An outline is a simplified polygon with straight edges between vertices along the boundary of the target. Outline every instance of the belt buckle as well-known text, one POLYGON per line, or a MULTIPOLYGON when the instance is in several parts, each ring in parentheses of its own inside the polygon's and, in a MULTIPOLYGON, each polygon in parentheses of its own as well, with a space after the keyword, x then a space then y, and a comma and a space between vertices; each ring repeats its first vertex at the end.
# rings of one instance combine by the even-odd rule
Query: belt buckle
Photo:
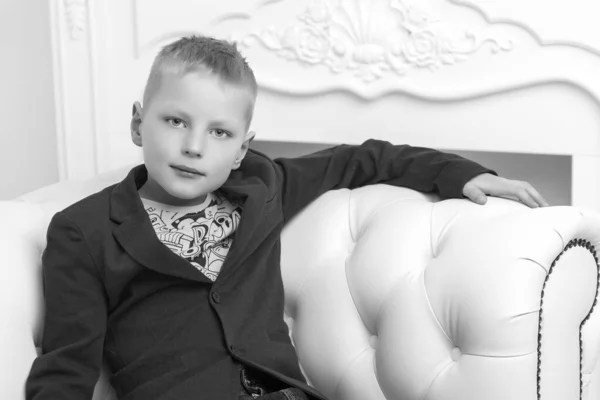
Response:
POLYGON ((248 377, 246 369, 242 366, 240 370, 241 374, 241 382, 245 389, 253 398, 257 398, 266 394, 266 390, 260 386, 260 384, 248 377))

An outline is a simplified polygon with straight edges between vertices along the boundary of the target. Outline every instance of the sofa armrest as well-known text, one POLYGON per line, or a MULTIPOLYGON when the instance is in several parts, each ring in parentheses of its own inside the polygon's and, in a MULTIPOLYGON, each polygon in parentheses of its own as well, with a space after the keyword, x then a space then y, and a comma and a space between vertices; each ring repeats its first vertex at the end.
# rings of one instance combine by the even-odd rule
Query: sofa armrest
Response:
POLYGON ((35 205, 14 201, 1 201, 0 206, 0 219, 5 229, 0 231, 0 316, 3 322, 0 326, 0 399, 24 399, 24 384, 37 353, 35 344, 41 337, 43 313, 42 281, 40 264, 40 258, 42 249, 40 241, 46 230, 43 213, 40 208, 35 205))
MULTIPOLYGON (((376 185, 355 190, 330 192, 312 204, 287 226, 282 239, 282 272, 286 294, 286 314, 303 371, 311 383, 332 399, 424 398, 431 399, 536 399, 538 390, 538 332, 541 326, 540 388, 546 399, 579 399, 579 326, 589 313, 597 293, 598 269, 592 253, 585 247, 569 248, 557 262, 547 282, 550 267, 572 239, 583 239, 598 248, 600 244, 600 217, 571 207, 532 209, 507 199, 491 198, 484 207, 465 200, 438 201, 435 197, 402 188, 376 185), (540 326, 539 313, 545 281, 543 320, 540 326), (549 393, 556 386, 567 388, 553 397, 549 393), (569 369, 558 381, 554 377, 569 369), (559 269, 566 271, 566 277, 558 274, 559 269)), ((597 309, 588 320, 589 332, 583 331, 583 370, 594 370, 600 351, 597 309)))
POLYGON ((600 220, 597 214, 570 207, 558 207, 502 212, 507 200, 492 199, 488 207, 474 207, 470 204, 454 204, 456 200, 440 203, 433 215, 436 240, 434 255, 425 273, 425 285, 432 311, 455 346, 453 360, 467 354, 471 356, 472 374, 462 374, 454 367, 431 388, 432 393, 463 385, 484 395, 486 378, 500 359, 516 373, 513 379, 498 380, 496 384, 515 385, 518 381, 523 393, 530 392, 533 399, 538 395, 544 400, 579 399, 587 383, 584 377, 596 368, 600 354, 600 312, 594 308, 598 295, 599 270, 595 249, 600 248, 600 220), (446 378, 448 385, 441 385, 446 378))

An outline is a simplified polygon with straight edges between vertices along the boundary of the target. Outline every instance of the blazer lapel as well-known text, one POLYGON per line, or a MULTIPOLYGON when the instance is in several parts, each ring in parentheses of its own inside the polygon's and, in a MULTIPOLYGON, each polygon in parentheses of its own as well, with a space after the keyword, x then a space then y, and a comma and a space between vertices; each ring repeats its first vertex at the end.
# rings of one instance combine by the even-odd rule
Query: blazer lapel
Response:
POLYGON ((111 219, 119 224, 113 231, 113 235, 127 253, 136 261, 145 267, 159 273, 201 282, 211 283, 210 279, 195 268, 187 261, 175 254, 159 240, 152 226, 137 191, 147 181, 147 171, 144 165, 140 165, 131 170, 127 177, 113 189, 110 202, 110 213, 111 219))
MULTIPOLYGON (((114 188, 111 197, 110 218, 119 224, 113 231, 114 236, 129 255, 143 266, 160 273, 197 281, 211 282, 206 276, 196 269, 187 261, 178 256, 161 243, 155 233, 137 191, 147 181, 147 170, 143 164, 132 169, 126 178, 114 188)), ((216 282, 223 282, 247 256, 252 254, 263 240, 273 230, 272 217, 274 213, 268 211, 267 204, 275 198, 275 189, 264 182, 256 171, 244 160, 240 169, 232 171, 227 181, 219 190, 228 198, 241 204, 243 209, 241 221, 233 240, 233 244, 225 260, 216 282)), ((249 152, 246 158, 251 158, 255 155, 249 152)))
POLYGON ((223 282, 234 271, 236 266, 243 262, 245 258, 252 254, 258 245, 262 242, 264 238, 271 230, 267 224, 268 220, 267 215, 265 211, 267 202, 270 198, 268 187, 258 176, 251 175, 247 176, 241 171, 233 171, 227 182, 218 190, 226 195, 226 197, 239 202, 243 204, 242 217, 240 223, 233 240, 233 244, 228 253, 216 282, 223 282))

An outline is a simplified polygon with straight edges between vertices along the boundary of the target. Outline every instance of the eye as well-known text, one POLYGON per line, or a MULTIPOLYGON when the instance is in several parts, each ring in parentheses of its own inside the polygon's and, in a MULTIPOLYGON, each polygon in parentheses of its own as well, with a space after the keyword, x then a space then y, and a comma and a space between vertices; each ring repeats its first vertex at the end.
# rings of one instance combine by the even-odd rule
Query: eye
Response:
POLYGON ((184 121, 181 120, 181 119, 169 117, 165 119, 172 127, 177 128, 183 128, 186 126, 184 121))
POLYGON ((213 135, 219 138, 225 137, 228 136, 233 136, 229 132, 224 130, 218 129, 213 129, 212 131, 213 135))

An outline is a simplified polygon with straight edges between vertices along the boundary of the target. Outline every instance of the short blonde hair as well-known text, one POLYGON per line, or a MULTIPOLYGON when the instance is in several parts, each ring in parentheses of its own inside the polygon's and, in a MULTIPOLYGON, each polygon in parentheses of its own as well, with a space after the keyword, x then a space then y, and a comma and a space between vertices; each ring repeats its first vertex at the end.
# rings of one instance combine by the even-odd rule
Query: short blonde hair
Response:
POLYGON ((144 106, 148 104, 153 94, 159 86, 162 73, 167 71, 185 74, 196 71, 207 69, 227 83, 244 87, 248 89, 251 95, 250 120, 258 90, 256 80, 253 72, 246 60, 238 50, 236 44, 210 37, 193 35, 187 37, 183 37, 162 48, 155 58, 145 87, 143 98, 144 106))

